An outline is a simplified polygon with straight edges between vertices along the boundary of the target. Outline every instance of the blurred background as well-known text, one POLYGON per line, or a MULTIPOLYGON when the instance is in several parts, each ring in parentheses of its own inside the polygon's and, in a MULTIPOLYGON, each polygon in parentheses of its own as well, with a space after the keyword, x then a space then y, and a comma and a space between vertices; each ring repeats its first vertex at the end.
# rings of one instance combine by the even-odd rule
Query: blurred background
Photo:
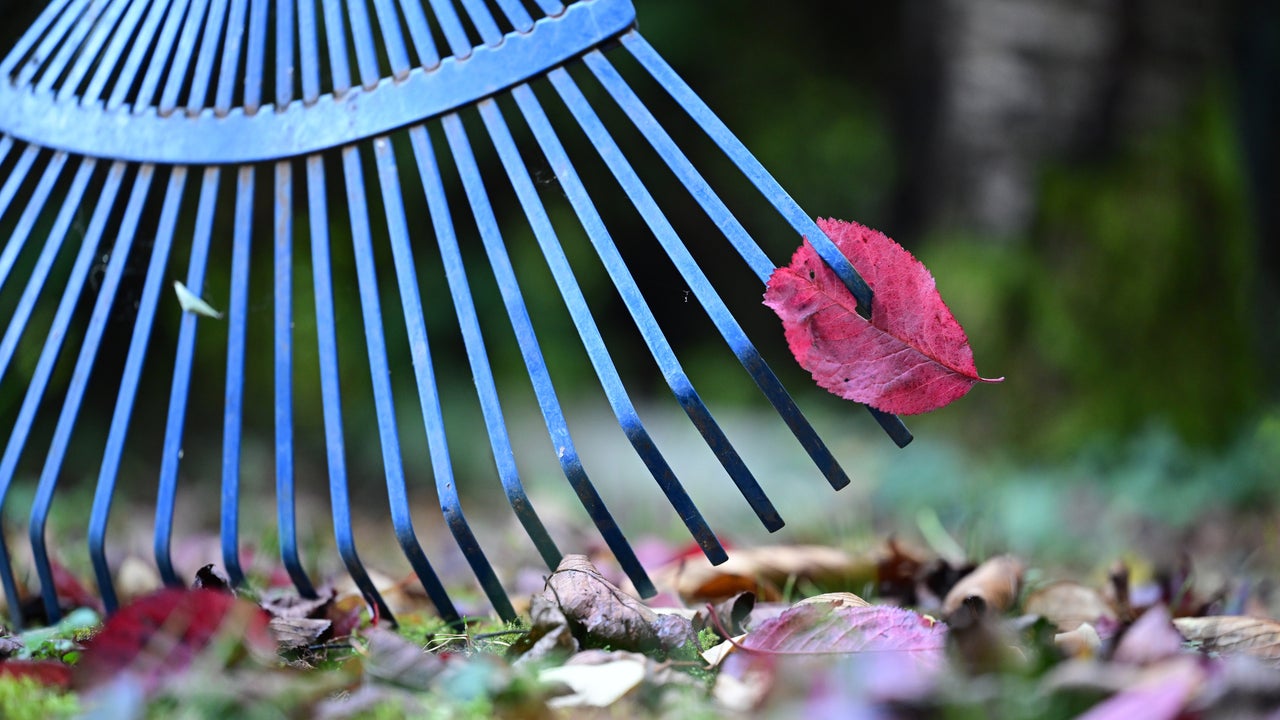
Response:
MULTIPOLYGON (((861 409, 823 394, 789 359, 775 317, 759 305, 759 281, 714 249, 694 249, 751 334, 857 478, 837 503, 819 478, 797 491, 793 454, 757 419, 772 412, 741 378, 726 379, 735 362, 690 303, 687 291, 639 221, 610 226, 696 383, 793 521, 790 538, 843 538, 887 531, 919 535, 944 526, 975 553, 1005 547, 1043 553, 1120 552, 1146 522, 1174 527, 1154 544, 1201 536, 1207 513, 1256 514, 1219 542, 1243 563, 1274 534, 1265 518, 1280 494, 1280 144, 1280 3, 1263 0, 906 0, 890 3, 636 0, 640 29, 811 215, 860 221, 897 239, 932 269, 944 298, 967 330, 981 374, 1008 378, 927 417, 907 419, 918 440, 897 451, 861 409)), ((591 372, 545 271, 524 286, 562 397, 578 411, 579 447, 636 535, 679 528, 584 378, 591 372)), ((730 486, 673 404, 638 339, 622 332, 627 313, 571 228, 565 241, 623 368, 665 447, 689 451, 687 480, 734 537, 756 538, 737 504, 717 505, 730 486)), ((380 465, 355 289, 337 298, 347 419, 353 469, 360 488, 377 488, 380 465)), ((682 118, 658 114, 714 184, 738 193, 732 207, 777 264, 785 263, 799 240, 682 118)), ((185 471, 215 493, 220 435, 222 345, 217 327, 202 335, 197 368, 215 379, 195 388, 185 471)), ((177 315, 158 319, 145 391, 159 410, 136 415, 127 473, 152 492, 177 315)), ((524 470, 537 494, 562 485, 528 389, 516 389, 507 413, 524 470)), ((271 492, 270 363, 259 358, 260 374, 250 381, 246 428, 262 441, 245 449, 244 482, 271 492)), ((315 492, 314 525, 324 526, 325 467, 318 393, 299 393, 299 475, 315 492)), ((450 436, 464 489, 475 506, 498 505, 489 451, 479 432, 450 436)), ((434 348, 450 415, 479 429, 466 360, 455 337, 434 348)), ((304 389, 318 386, 308 283, 299 280, 295 382, 304 389)), ((256 246, 250 341, 270 341, 270 243, 256 246)), ((716 231, 670 181, 651 183, 692 246, 716 231)), ((511 198, 496 198, 517 267, 540 264, 530 231, 511 198)), ((100 447, 117 388, 100 382, 82 416, 83 448, 100 447)), ((117 377, 133 322, 126 297, 112 330, 98 376, 117 377)), ((6 49, 40 8, 13 0, 3 0, 0 41, 6 49)), ((510 340, 493 339, 500 386, 517 386, 523 368, 510 340)), ((413 437, 414 396, 402 354, 393 364, 404 406, 402 436, 413 437)), ((0 387, 0 427, 15 417, 24 385, 11 373, 0 387)), ((69 484, 91 487, 99 456, 87 451, 68 460, 69 484)), ((532 161, 555 217, 569 214, 552 172, 532 161)), ((643 171, 660 167, 635 132, 619 139, 643 171)), ((503 313, 490 279, 476 276, 481 316, 503 313)), ((426 453, 414 451, 405 461, 424 495, 431 494, 426 453)), ((227 280, 213 273, 204 294, 224 309, 227 280)), ((611 218, 627 200, 601 185, 599 201, 611 218)), ((26 344, 15 366, 29 373, 40 345, 26 344)), ((426 300, 450 303, 442 285, 423 280, 426 300)), ((39 473, 41 452, 24 454, 25 479, 39 473)), ((424 207, 409 207, 411 226, 430 227, 424 207)), ((502 170, 482 146, 479 160, 491 177, 502 170)), ((186 258, 178 248, 169 270, 181 278, 186 258)), ((583 87, 603 113, 607 97, 597 88, 583 87)), ((337 250, 336 267, 350 271, 350 251, 337 250)), ((640 85, 645 80, 619 60, 620 70, 640 85)), ((335 248, 350 237, 335 221, 335 248)), ((0 311, 17 298, 7 287, 0 311)), ((439 269, 424 258, 424 279, 439 269)))

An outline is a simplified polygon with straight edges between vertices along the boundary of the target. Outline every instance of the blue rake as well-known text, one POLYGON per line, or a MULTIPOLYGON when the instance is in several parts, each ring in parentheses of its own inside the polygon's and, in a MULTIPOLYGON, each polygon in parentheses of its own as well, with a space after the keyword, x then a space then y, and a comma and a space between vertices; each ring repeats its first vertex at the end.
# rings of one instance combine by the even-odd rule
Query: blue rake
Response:
MULTIPOLYGON (((28 523, 31 556, 48 621, 60 616, 45 529, 80 415, 90 391, 116 395, 88 519, 88 554, 108 611, 118 607, 105 537, 132 416, 164 417, 154 523, 154 556, 160 575, 169 584, 180 584, 170 552, 190 388, 210 369, 196 361, 197 330, 211 322, 226 325, 225 397, 221 417, 221 557, 233 582, 240 583, 241 440, 255 364, 247 366, 254 236, 270 234, 274 271, 272 345, 251 350, 269 360, 274 401, 276 509, 282 562, 302 596, 315 596, 297 542, 294 455, 295 238, 309 241, 324 442, 335 538, 341 562, 382 616, 395 621, 356 553, 345 442, 335 296, 352 282, 330 251, 349 239, 394 535, 433 604, 448 621, 460 617, 415 534, 383 312, 389 292, 379 276, 393 272, 442 517, 489 601, 503 619, 515 611, 463 514, 447 442, 442 399, 430 347, 452 349, 459 335, 506 499, 549 568, 562 556, 524 494, 482 327, 493 337, 502 319, 481 318, 464 263, 464 243, 477 233, 563 473, 614 556, 643 595, 654 591, 635 554, 589 479, 570 433, 504 236, 518 225, 532 233, 584 350, 623 432, 711 563, 726 559, 721 545, 642 424, 535 178, 545 163, 680 406, 769 531, 783 521, 690 382, 608 228, 579 167, 601 160, 748 374, 834 489, 850 481, 749 339, 587 96, 603 91, 648 143, 762 283, 776 268, 614 64, 617 58, 651 86, 661 87, 800 235, 807 237, 866 309, 872 293, 838 249, 636 30, 629 0, 53 0, 0 63, 0 228, 12 228, 0 257, 0 310, 12 309, 0 346, 0 420, 13 420, 0 458, 0 505, 25 478, 35 478, 28 523), (179 277, 171 256, 187 257, 184 285, 198 295, 209 285, 211 254, 230 240, 229 297, 225 322, 160 301, 166 281, 179 277), (168 403, 140 392, 155 323, 178 327, 168 403), (422 297, 423 265, 439 263, 456 318, 422 297), (107 331, 119 325, 121 304, 132 325, 126 349, 107 331), (47 285, 66 282, 55 311, 38 302, 47 285), (573 160, 576 148, 563 139, 585 135, 596 157, 573 160), (410 222, 407 211, 426 203, 431 228, 410 222), (511 208, 491 200, 492 189, 515 194, 511 208), (39 473, 19 472, 23 452, 32 454, 39 473), (454 215, 470 211, 462 244, 454 215), (444 143, 453 166, 443 165, 436 144, 444 143), (27 273, 25 284, 8 282, 14 270, 27 273), (466 200, 449 198, 452 177, 466 200)), ((0 577, 15 623, 23 623, 18 579, 0 531, 0 577)), ((871 410, 899 446, 912 438, 896 417, 871 410)))

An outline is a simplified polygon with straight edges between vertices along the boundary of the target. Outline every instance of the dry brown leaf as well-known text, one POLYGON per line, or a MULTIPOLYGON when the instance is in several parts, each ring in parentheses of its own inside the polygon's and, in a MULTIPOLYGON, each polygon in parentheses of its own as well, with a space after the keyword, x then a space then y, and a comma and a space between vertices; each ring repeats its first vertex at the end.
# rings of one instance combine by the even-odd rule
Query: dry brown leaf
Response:
POLYGON ((728 562, 713 567, 702 556, 683 558, 654 572, 654 581, 661 587, 672 588, 683 599, 690 604, 721 600, 743 592, 755 592, 762 601, 778 599, 780 588, 795 580, 806 580, 825 585, 859 585, 875 582, 877 575, 876 558, 870 555, 854 555, 839 549, 820 545, 781 545, 738 549, 731 552, 728 562))
POLYGON ((974 598, 980 599, 988 611, 1002 612, 1008 609, 1016 599, 1024 567, 1020 560, 1010 555, 1001 555, 989 559, 959 581, 947 594, 943 604, 943 614, 948 616, 955 612, 967 600, 974 598))
POLYGON ((1100 618, 1114 620, 1118 615, 1099 591, 1075 582, 1062 581, 1050 584, 1030 594, 1024 605, 1024 612, 1030 615, 1037 615, 1043 617, 1063 632, 1069 632, 1086 623, 1095 625, 1100 618))
POLYGON ((1055 634, 1053 640, 1058 649, 1065 655, 1073 658, 1086 659, 1094 657, 1101 644, 1101 639, 1096 629, 1089 622, 1083 622, 1071 630, 1055 634))
POLYGON ((1199 643, 1204 650, 1224 654, 1245 654, 1274 666, 1280 666, 1280 623, 1272 620, 1243 616, 1209 616, 1205 617, 1187 617, 1174 619, 1173 624, 1185 639, 1194 643, 1199 643))
POLYGON ((332 624, 330 620, 300 617, 273 617, 267 625, 281 650, 303 649, 320 643, 330 632, 332 624))
POLYGON ((848 592, 832 592, 818 595, 803 599, 796 603, 795 606, 814 604, 829 604, 835 607, 869 607, 871 604, 855 594, 848 592))

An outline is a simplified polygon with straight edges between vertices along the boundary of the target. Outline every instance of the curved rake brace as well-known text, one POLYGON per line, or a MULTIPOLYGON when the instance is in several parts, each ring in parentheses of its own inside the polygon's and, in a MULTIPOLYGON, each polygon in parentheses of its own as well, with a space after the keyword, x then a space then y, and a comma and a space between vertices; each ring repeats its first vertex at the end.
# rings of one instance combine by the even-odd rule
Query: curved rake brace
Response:
MULTIPOLYGON (((31 484, 22 460, 38 464, 26 531, 47 619, 60 616, 47 525, 69 457, 94 441, 81 427, 87 397, 115 396, 88 517, 88 553, 106 609, 117 607, 108 525, 124 462, 138 452, 129 430, 135 416, 162 421, 153 535, 155 563, 165 584, 182 584, 171 553, 191 398, 211 380, 195 352, 198 333, 210 352, 225 348, 221 417, 220 532, 223 562, 234 584, 247 582, 241 544, 242 444, 256 423, 254 386, 271 383, 276 521, 281 563, 300 595, 313 598, 318 590, 299 544, 296 408, 319 406, 335 541, 345 569, 382 616, 395 620, 357 552, 344 396, 371 394, 392 529, 405 559, 444 619, 461 619, 414 528, 415 496, 433 489, 447 527, 493 609, 505 619, 516 613, 463 511, 446 412, 433 352, 445 341, 430 329, 445 324, 461 339, 499 486, 543 562, 554 569, 562 551, 533 508, 508 430, 492 359, 511 331, 561 471, 612 553, 642 595, 655 590, 576 449, 508 239, 525 230, 533 238, 618 426, 699 546, 714 564, 728 556, 640 418, 558 226, 576 221, 674 398, 767 530, 784 521, 695 388, 623 254, 602 192, 565 133, 581 133, 736 358, 832 488, 850 480, 768 365, 691 251, 688 242, 592 102, 584 84, 597 84, 637 129, 761 283, 776 267, 618 69, 630 62, 656 81, 799 234, 807 238, 866 308, 872 292, 837 248, 638 32, 628 0, 539 1, 536 18, 517 0, 445 0, 372 0, 372 5, 304 0, 53 0, 0 63, 0 229, 10 235, 0 251, 0 307, 14 308, 0 339, 0 398, 23 397, 17 407, 0 406, 0 418, 13 420, 0 459, 0 509, 16 486, 31 484), (398 298, 425 437, 405 446, 394 381, 399 321, 382 315, 392 291, 398 298), (178 273, 197 296, 217 278, 227 279, 226 320, 203 318, 160 299, 178 273), (506 319, 489 318, 464 251, 474 239, 483 248, 506 319), (530 162, 550 165, 572 214, 554 213, 540 194, 530 162), (297 357, 315 351, 319 389, 294 384, 297 357), (270 304, 270 348, 257 346, 255 311, 270 304), (295 305, 294 296, 308 261, 314 307, 295 305), (315 347, 298 345, 294 328, 300 318, 315 321, 315 347), (357 322, 364 349, 340 344, 339 324, 357 322), (430 463, 430 485, 404 461, 420 447, 430 463), (368 364, 369 378, 355 386, 342 369, 350 358, 368 364), (452 312, 422 290, 439 272, 452 312), (64 281, 53 312, 39 312, 43 290, 64 281), (270 254, 270 292, 258 298, 251 278, 263 273, 270 254), (161 341, 173 344, 172 369, 152 358, 161 341), (167 400, 148 394, 150 373, 167 382, 167 400), (359 299, 358 319, 337 311, 347 296, 359 299), (514 196, 517 215, 494 199, 494 191, 514 196), (114 339, 123 326, 130 339, 118 358, 114 339), (13 361, 17 354, 38 359, 19 373, 13 361), (503 172, 490 173, 482 154, 495 156, 503 172)), ((16 624, 22 624, 22 587, 0 531, 0 580, 16 624)), ((912 438, 896 416, 871 412, 900 447, 912 438)))

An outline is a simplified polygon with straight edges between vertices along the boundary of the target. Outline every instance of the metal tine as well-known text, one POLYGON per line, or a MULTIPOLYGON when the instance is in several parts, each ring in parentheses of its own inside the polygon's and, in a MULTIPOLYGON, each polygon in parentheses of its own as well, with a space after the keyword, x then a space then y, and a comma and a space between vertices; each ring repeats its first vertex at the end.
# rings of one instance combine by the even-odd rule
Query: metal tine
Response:
MULTIPOLYGON (((358 555, 352 527, 342 423, 341 396, 334 311, 334 296, 330 258, 326 192, 323 159, 319 154, 307 157, 307 181, 318 352, 332 512, 337 547, 349 574, 368 602, 381 617, 394 624, 395 618, 370 579, 358 555)), ((443 617, 451 616, 445 609, 436 606, 443 617)))
MULTIPOLYGON (((158 570, 164 583, 171 586, 180 586, 184 584, 174 571, 170 550, 177 488, 178 468, 181 460, 183 435, 199 317, 196 313, 184 312, 181 317, 167 414, 157 495, 153 548, 158 570)), ((204 168, 196 213, 194 230, 185 285, 192 293, 202 295, 221 174, 220 167, 212 166, 204 168)))
MULTIPOLYGON (((238 47, 241 30, 235 28, 226 19, 228 4, 227 0, 212 0, 202 36, 188 96, 184 106, 188 114, 195 115, 206 107, 210 82, 219 45, 219 35, 223 34, 228 46, 233 44, 237 46, 237 53, 222 53, 224 71, 230 63, 232 71, 231 76, 234 77, 234 64, 238 59, 238 47)), ((227 75, 221 75, 219 85, 233 81, 227 75)), ((243 8, 243 0, 233 0, 236 8, 243 8)), ((163 99, 159 111, 164 114, 166 105, 163 99)), ((175 78, 171 75, 169 79, 171 84, 175 78)), ((185 79, 179 76, 179 84, 185 79)))
MULTIPOLYGON (((266 50, 266 35, 268 20, 268 0, 252 0, 249 17, 249 35, 247 47, 243 83, 243 110, 248 115, 257 114, 262 100, 263 69, 266 50)), ((289 2, 279 3, 279 14, 284 15, 290 12, 291 6, 289 2)), ((279 68, 291 68, 291 50, 290 61, 277 64, 279 68)), ((230 102, 225 107, 220 98, 218 108, 229 108, 230 102)), ((282 24, 285 20, 281 18, 277 21, 282 24)), ((278 74, 283 74, 283 70, 279 69, 278 74)))
POLYGON ((361 86, 366 90, 373 90, 377 85, 381 75, 365 0, 347 0, 346 5, 351 28, 361 86))
POLYGON ((114 612, 118 604, 105 551, 105 540, 110 510, 131 415, 139 384, 159 298, 162 288, 187 174, 186 166, 176 166, 171 170, 136 318, 109 430, 88 524, 88 548, 104 607, 108 613, 114 612))
MULTIPOLYGON (((837 490, 849 485, 850 479, 803 415, 777 377, 765 362, 669 224, 661 216, 648 193, 631 172, 633 185, 651 210, 641 212, 650 221, 655 233, 675 262, 699 298, 735 354, 831 485, 837 490)), ((703 208, 761 280, 766 283, 774 268, 768 258, 677 146, 661 125, 604 55, 598 51, 591 51, 584 58, 584 62, 703 208)))
POLYGON ((340 4, 333 0, 321 0, 324 19, 324 34, 327 45, 329 64, 334 98, 341 98, 351 87, 351 73, 347 54, 346 37, 340 4))
POLYGON ((556 0, 536 0, 536 2, 542 11, 548 16, 555 16, 560 14, 564 9, 564 5, 556 0))
MULTIPOLYGON (((178 102, 178 95, 186 79, 191 60, 195 54, 199 30, 206 26, 205 15, 210 0, 195 0, 186 17, 175 49, 172 54, 172 64, 169 68, 156 110, 159 115, 166 116, 170 114, 176 109, 178 102)), ((152 57, 136 107, 140 109, 147 108, 150 104, 152 89, 159 79, 159 75, 167 66, 169 58, 165 54, 156 53, 152 57)), ((214 33, 214 18, 209 18, 206 34, 214 33)), ((209 54, 213 50, 206 47, 213 43, 204 43, 209 54)))
MULTIPOLYGON (((23 401, 0 460, 0 509, 7 498, 21 453, 24 448, 45 390, 50 379, 87 278, 96 258, 100 238, 115 204, 115 199, 124 177, 125 164, 119 162, 112 165, 104 184, 97 196, 97 205, 84 236, 34 370, 31 375, 23 401)), ((86 157, 65 199, 50 234, 65 236, 79 208, 84 185, 92 174, 97 161, 86 157)), ((22 627, 21 600, 18 595, 8 552, 4 545, 4 532, 0 528, 0 574, 15 627, 22 627)))
MULTIPOLYGON (((306 598, 316 598, 314 586, 302 566, 297 541, 294 459, 293 386, 293 167, 290 160, 281 160, 275 166, 274 338, 277 526, 282 561, 300 595, 306 598)), ((287 1, 276 5, 276 105, 278 109, 287 107, 293 100, 294 28, 293 4, 287 1)), ((266 6, 266 0, 255 0, 254 10, 266 6)), ((248 73, 260 72, 260 60, 256 71, 251 60, 248 73)), ((246 89, 246 107, 251 95, 246 89)))
MULTIPOLYGON (((0 188, 0 218, 2 218, 25 180, 27 174, 41 151, 41 147, 34 145, 26 145, 25 149, 10 173, 4 184, 0 188)), ((11 265, 13 260, 9 253, 16 254, 21 243, 14 243, 11 239, 6 245, 4 250, 0 255, 0 269, 5 268, 7 258, 7 264, 11 265)), ((3 285, 4 277, 7 271, 0 270, 0 285, 3 285)))
POLYGON ((482 0, 460 0, 471 21, 484 42, 489 45, 496 45, 501 39, 502 33, 482 0))
MULTIPOLYGON (((13 357, 19 340, 29 320, 35 304, 46 282, 54 260, 64 241, 70 220, 69 215, 62 227, 57 224, 64 219, 60 213, 53 229, 62 231, 49 233, 17 305, 14 309, 3 337, 0 341, 0 380, 4 376, 13 357)), ((27 234, 46 205, 49 188, 42 192, 38 187, 36 195, 39 199, 30 203, 14 235, 27 234)), ((92 162, 81 162, 67 196, 78 198, 82 196, 93 167, 92 162)), ((66 158, 65 154, 58 152, 53 162, 41 183, 42 187, 47 179, 50 189, 66 158)))
MULTIPOLYGON (((30 199, 26 201, 24 209, 4 249, 0 254, 0 288, 3 288, 21 250, 28 239, 38 217, 42 211, 50 193, 67 160, 66 152, 55 151, 46 166, 30 199)), ((0 376, 3 375, 3 363, 0 363, 0 376)), ((29 145, 29 151, 36 148, 29 145)))
MULTIPOLYGON (((462 263, 462 255, 457 244, 457 237, 450 234, 440 239, 445 271, 456 303, 458 294, 465 293, 458 314, 476 387, 489 431, 489 441, 507 499, 549 569, 556 569, 563 556, 534 510, 521 483, 502 410, 480 327, 462 263)), ((460 117, 452 113, 443 117, 444 133, 474 217, 486 250, 495 242, 502 242, 498 236, 498 221, 489 205, 489 199, 460 117)), ((434 160, 429 141, 421 131, 415 138, 415 150, 421 146, 420 154, 434 160)), ((509 291, 519 289, 505 287, 498 282, 509 308, 509 291)), ((433 187, 430 191, 437 192, 443 188, 433 187)))
MULTIPOLYGON (((568 429, 568 424, 558 400, 512 265, 503 243, 488 197, 482 192, 475 195, 473 211, 481 221, 481 237, 497 280, 552 442, 564 474, 624 571, 643 597, 657 594, 653 584, 587 475, 568 429)), ((491 98, 479 103, 481 116, 504 165, 520 163, 518 151, 497 105, 491 98)), ((480 184, 479 172, 472 158, 467 154, 467 167, 459 169, 464 178, 473 177, 480 184)))
POLYGON ((240 563, 238 538, 240 465, 249 281, 254 205, 255 174, 253 166, 241 166, 237 172, 228 317, 226 380, 223 419, 223 431, 220 535, 223 561, 228 577, 233 585, 242 585, 245 580, 240 563))
POLYGON ((42 597, 49 623, 57 622, 61 616, 46 545, 45 528, 61 469, 99 347, 131 249, 150 188, 155 169, 151 163, 139 167, 118 233, 110 250, 110 257, 79 352, 33 501, 28 528, 35 569, 40 580, 42 597))
MULTIPOLYGON (((516 165, 515 159, 504 155, 503 159, 526 214, 530 219, 534 232, 608 399, 625 434, 709 560, 715 565, 727 561, 727 554, 645 429, 622 383, 554 231, 523 164, 516 165)), ((575 189, 570 197, 578 197, 581 184, 569 163, 566 154, 531 88, 520 84, 511 91, 515 100, 557 176, 565 186, 575 189)))
POLYGON ((289 162, 283 161, 275 164, 274 311, 274 338, 275 446, 277 514, 281 560, 299 592, 305 598, 316 598, 315 589, 302 566, 298 553, 295 505, 292 393, 293 354, 292 271, 292 250, 293 238, 292 213, 293 195, 292 168, 289 162))
POLYGON ((524 33, 530 31, 533 26, 533 21, 528 12, 518 0, 497 0, 497 3, 511 24, 517 32, 524 33))
POLYGON ((421 67, 428 70, 438 67, 441 59, 428 25, 422 2, 418 0, 400 0, 400 7, 406 22, 421 67))
MULTIPOLYGON (((153 15, 159 20, 160 8, 167 7, 168 13, 139 87, 135 107, 139 109, 149 109, 170 54, 183 22, 190 0, 172 0, 172 3, 154 3, 153 15)), ((135 81, 135 74, 147 55, 151 39, 144 31, 132 49, 105 105, 106 110, 112 110, 122 105, 135 81)), ((198 19, 187 22, 186 28, 198 28, 198 19)), ((203 0, 194 10, 192 14, 203 14, 203 0)), ((188 54, 174 59, 184 63, 190 58, 188 54)))
MULTIPOLYGON (((433 375, 420 300, 399 187, 399 176, 388 139, 378 137, 374 142, 385 211, 408 336, 412 348, 415 375, 439 501, 447 523, 490 601, 505 619, 515 614, 468 526, 458 504, 433 375)), ((390 381, 363 178, 358 146, 343 148, 357 275, 389 496, 397 538, 424 585, 442 613, 453 605, 427 562, 412 527, 401 453, 398 443, 393 393, 390 381)))
MULTIPOLYGON (((6 76, 10 74, 19 60, 27 54, 37 41, 48 37, 46 32, 51 24, 60 17, 70 0, 53 0, 40 14, 17 41, 6 57, 0 60, 0 76, 6 76)), ((40 55, 31 60, 37 62, 45 55, 40 55)))
POLYGON ((135 78, 137 63, 135 56, 140 59, 149 46, 166 8, 166 3, 150 3, 145 0, 136 0, 112 38, 97 68, 79 99, 82 105, 89 106, 98 101, 126 46, 133 45, 134 49, 128 57, 120 76, 128 80, 121 84, 130 84, 135 78), (146 18, 136 35, 134 31, 143 13, 149 8, 146 18))
MULTIPOLYGON (((689 380, 612 240, 580 181, 576 177, 567 190, 592 242, 677 400, 765 527, 771 531, 781 528, 784 522, 689 380)), ((713 308, 714 292, 692 259, 678 254, 676 246, 683 248, 658 208, 568 74, 562 67, 549 72, 549 79, 568 108, 674 261, 694 292, 707 309, 713 308)), ((724 321, 713 314, 713 320, 724 321)))
MULTIPOLYGON (((470 290, 451 216, 434 150, 424 128, 417 126, 410 128, 410 138, 435 236, 453 304, 475 384, 499 475, 505 488, 516 473, 515 464, 490 370, 470 290)), ((435 468, 435 489, 445 521, 489 599, 503 619, 516 618, 507 597, 462 513, 462 504, 449 467, 435 468)), ((550 542, 543 529, 541 539, 535 531, 541 527, 524 524, 545 558, 544 544, 550 542)), ((434 419, 440 426, 435 433, 443 439, 444 428, 438 417, 434 419)))
MULTIPOLYGON (((737 138, 638 32, 632 31, 620 36, 620 42, 712 139, 801 236, 808 239, 818 253, 854 295, 860 307, 870 309, 872 302, 871 290, 842 253, 737 138)), ((904 447, 911 442, 913 436, 897 416, 865 406, 898 447, 904 447)))
POLYGON ((465 59, 471 55, 472 49, 470 41, 451 0, 430 0, 431 7, 454 57, 459 60, 465 59))
MULTIPOLYGON (((218 80, 214 103, 214 112, 216 116, 223 117, 229 112, 232 104, 233 92, 240 79, 237 73, 245 30, 246 0, 232 0, 228 17, 226 22, 218 80)), ((206 93, 195 93, 193 84, 192 96, 188 103, 188 113, 202 109, 206 100, 206 93)), ((257 83, 261 81, 261 46, 258 53, 257 83)), ((201 76, 201 66, 198 62, 196 74, 197 82, 201 76)), ((205 42, 210 41, 207 34, 205 42)))
POLYGON ((14 147, 14 139, 8 135, 0 135, 0 163, 7 157, 9 152, 14 147))
POLYGON ((91 67, 103 62, 98 55, 110 35, 117 32, 117 37, 132 35, 132 26, 127 20, 117 29, 116 24, 128 6, 133 2, 135 9, 131 13, 135 22, 142 8, 142 0, 113 0, 104 13, 93 24, 93 30, 78 51, 76 59, 65 79, 60 82, 55 98, 60 101, 75 96, 79 86, 91 67))
MULTIPOLYGON (((299 45, 299 64, 301 71, 302 102, 308 107, 318 101, 320 94, 319 53, 314 0, 298 0, 297 13, 299 45)), ((279 112, 284 110, 286 106, 278 101, 276 110, 279 112)), ((278 83, 277 90, 278 98, 282 98, 280 84, 278 83)))
MULTIPOLYGON (((94 7, 101 8, 101 0, 94 6, 90 6, 90 0, 75 0, 41 39, 35 51, 22 66, 13 84, 18 87, 30 84, 33 77, 48 65, 51 54, 55 59, 62 58, 61 63, 65 63, 77 44, 74 33, 87 31, 87 27, 90 23, 82 22, 86 9, 92 12, 94 7), (68 31, 72 31, 72 37, 68 39, 68 31), (61 50, 58 54, 54 55, 55 50, 61 50)), ((53 76, 59 74, 63 65, 59 65, 53 76)))
POLYGON ((392 0, 374 0, 375 9, 379 23, 382 43, 387 54, 391 67, 391 73, 398 81, 406 78, 411 67, 405 42, 401 31, 399 17, 392 0))

